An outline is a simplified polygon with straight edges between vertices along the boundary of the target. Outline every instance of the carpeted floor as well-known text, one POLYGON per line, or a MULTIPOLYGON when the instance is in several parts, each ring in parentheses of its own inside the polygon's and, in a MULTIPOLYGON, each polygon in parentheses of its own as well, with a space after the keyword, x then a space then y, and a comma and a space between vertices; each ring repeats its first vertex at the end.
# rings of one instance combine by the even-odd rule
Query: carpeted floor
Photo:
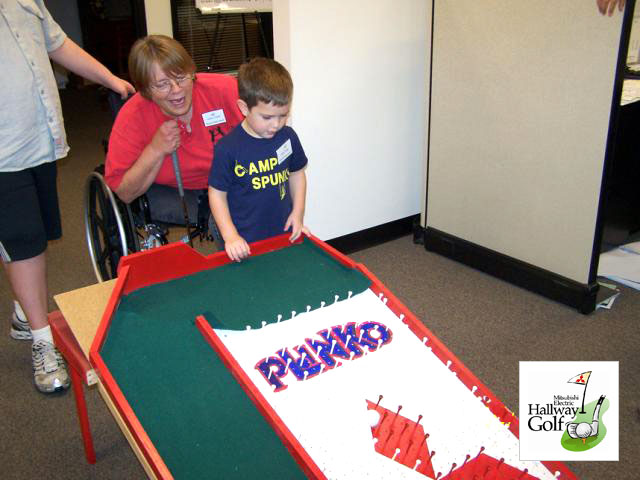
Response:
MULTIPOLYGON (((620 361, 620 462, 570 462, 569 466, 581 479, 640 479, 640 332, 638 326, 640 315, 640 293, 624 287, 612 310, 599 310, 586 317, 571 309, 424 250, 408 236, 353 254, 352 258, 363 263, 376 275, 446 344, 449 349, 513 411, 518 412, 518 362, 522 360, 611 360, 620 361)), ((143 471, 97 392, 89 391, 87 398, 97 457, 97 465, 89 466, 84 458, 72 393, 45 397, 32 386, 30 343, 11 340, 8 335, 12 296, 4 275, 0 281, 0 318, 6 319, 0 337, 0 377, 3 381, 0 398, 0 457, 3 463, 2 479, 60 478, 73 479, 127 479, 146 478, 143 471)), ((83 186, 88 173, 103 160, 101 140, 108 132, 110 117, 95 88, 63 91, 63 106, 72 150, 69 157, 59 162, 59 183, 64 235, 62 239, 51 243, 48 252, 50 296, 96 283, 86 248, 83 215, 83 186)), ((51 299, 50 310, 57 308, 51 299)))

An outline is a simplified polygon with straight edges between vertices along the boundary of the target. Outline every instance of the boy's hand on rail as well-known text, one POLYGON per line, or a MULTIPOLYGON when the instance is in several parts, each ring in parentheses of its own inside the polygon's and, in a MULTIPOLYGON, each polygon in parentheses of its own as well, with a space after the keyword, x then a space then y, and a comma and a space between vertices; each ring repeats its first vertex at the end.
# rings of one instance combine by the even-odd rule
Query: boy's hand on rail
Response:
POLYGON ((289 238, 289 242, 294 242, 300 235, 302 233, 309 234, 309 230, 307 228, 303 223, 303 219, 298 215, 292 212, 288 218, 286 222, 284 227, 284 231, 291 229, 292 232, 289 238))
POLYGON ((225 250, 230 259, 236 262, 239 262, 246 258, 250 255, 250 248, 247 242, 242 237, 238 235, 238 236, 228 240, 227 242, 225 239, 225 250))

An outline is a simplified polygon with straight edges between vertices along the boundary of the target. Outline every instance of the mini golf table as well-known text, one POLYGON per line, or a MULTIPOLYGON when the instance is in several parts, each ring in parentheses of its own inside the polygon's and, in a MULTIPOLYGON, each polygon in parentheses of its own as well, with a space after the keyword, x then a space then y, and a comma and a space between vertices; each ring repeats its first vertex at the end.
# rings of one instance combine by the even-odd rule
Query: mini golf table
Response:
POLYGON ((54 297, 63 312, 50 315, 55 340, 69 362, 88 461, 95 461, 81 384, 100 383, 100 391, 150 478, 392 478, 489 479, 576 478, 561 462, 519 462, 516 418, 465 366, 362 265, 357 264, 312 236, 290 245, 286 235, 252 244, 252 257, 238 264, 229 262, 224 252, 204 257, 184 244, 175 244, 122 258, 117 280, 54 297))

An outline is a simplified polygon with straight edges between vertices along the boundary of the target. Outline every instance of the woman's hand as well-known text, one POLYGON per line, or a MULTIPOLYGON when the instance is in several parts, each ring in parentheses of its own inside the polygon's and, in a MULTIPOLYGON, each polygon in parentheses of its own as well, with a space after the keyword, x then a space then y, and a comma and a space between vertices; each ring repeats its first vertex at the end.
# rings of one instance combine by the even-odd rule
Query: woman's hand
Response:
POLYGON ((150 144, 151 147, 157 154, 168 155, 177 150, 180 145, 180 129, 176 120, 168 120, 159 127, 154 135, 150 144))

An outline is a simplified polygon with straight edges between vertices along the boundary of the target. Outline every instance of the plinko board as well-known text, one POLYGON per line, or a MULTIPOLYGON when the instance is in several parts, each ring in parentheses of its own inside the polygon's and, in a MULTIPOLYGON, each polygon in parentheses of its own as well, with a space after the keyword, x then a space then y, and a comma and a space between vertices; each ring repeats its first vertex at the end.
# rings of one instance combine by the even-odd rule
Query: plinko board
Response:
POLYGON ((449 479, 572 479, 576 478, 561 462, 521 462, 518 457, 517 419, 471 372, 366 269, 312 237, 290 246, 285 236, 252 245, 253 256, 239 264, 231 264, 223 253, 204 258, 185 245, 173 245, 123 259, 117 286, 90 354, 106 388, 158 478, 208 478, 449 479))

